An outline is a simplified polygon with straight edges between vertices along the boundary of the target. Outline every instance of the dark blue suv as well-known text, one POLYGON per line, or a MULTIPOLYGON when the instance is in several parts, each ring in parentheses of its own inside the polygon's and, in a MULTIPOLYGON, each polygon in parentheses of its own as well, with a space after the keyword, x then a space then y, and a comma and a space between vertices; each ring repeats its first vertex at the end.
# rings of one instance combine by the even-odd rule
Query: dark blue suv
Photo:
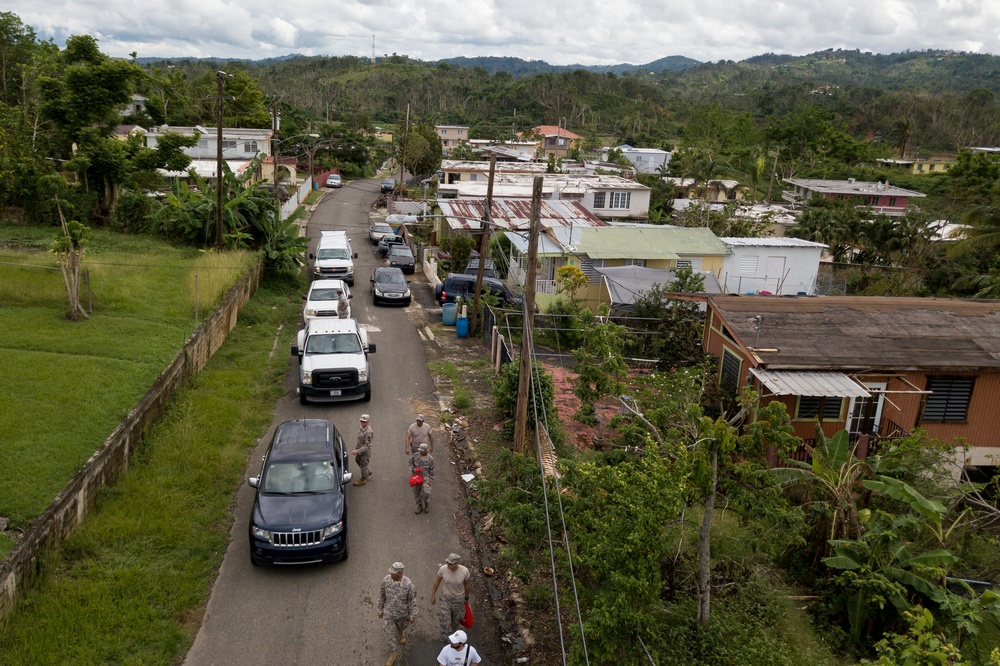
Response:
POLYGON ((285 422, 279 425, 264 456, 260 476, 249 478, 249 484, 257 489, 249 528, 250 560, 257 565, 327 562, 348 559, 347 493, 345 488, 353 476, 347 471, 348 459, 343 440, 332 423, 324 419, 299 419, 285 422))

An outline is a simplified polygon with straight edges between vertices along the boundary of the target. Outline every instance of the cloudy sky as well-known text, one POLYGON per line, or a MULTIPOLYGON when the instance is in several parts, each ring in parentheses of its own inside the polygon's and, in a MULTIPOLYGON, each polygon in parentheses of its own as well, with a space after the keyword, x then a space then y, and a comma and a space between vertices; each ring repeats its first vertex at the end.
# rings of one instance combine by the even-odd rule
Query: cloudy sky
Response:
POLYGON ((263 58, 290 54, 371 56, 373 36, 376 55, 396 53, 423 60, 465 56, 513 56, 559 64, 643 64, 668 55, 683 55, 700 61, 737 60, 768 52, 802 55, 830 47, 885 53, 932 48, 1000 54, 1000 0, 690 0, 347 0, 343 2, 292 0, 0 0, 0 11, 14 12, 43 39, 53 38, 60 46, 70 34, 89 34, 98 37, 102 51, 114 56, 203 57, 263 58))

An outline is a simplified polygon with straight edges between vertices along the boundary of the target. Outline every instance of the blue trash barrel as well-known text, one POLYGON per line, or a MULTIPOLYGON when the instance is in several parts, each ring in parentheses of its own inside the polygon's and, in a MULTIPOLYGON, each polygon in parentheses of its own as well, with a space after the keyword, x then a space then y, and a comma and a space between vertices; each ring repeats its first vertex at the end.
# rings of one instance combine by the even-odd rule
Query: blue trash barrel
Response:
POLYGON ((443 324, 447 326, 452 326, 456 325, 457 311, 457 305, 454 303, 444 303, 442 307, 442 316, 443 324))
POLYGON ((457 318, 456 329, 457 337, 462 338, 468 337, 469 331, 469 322, 468 318, 457 318))

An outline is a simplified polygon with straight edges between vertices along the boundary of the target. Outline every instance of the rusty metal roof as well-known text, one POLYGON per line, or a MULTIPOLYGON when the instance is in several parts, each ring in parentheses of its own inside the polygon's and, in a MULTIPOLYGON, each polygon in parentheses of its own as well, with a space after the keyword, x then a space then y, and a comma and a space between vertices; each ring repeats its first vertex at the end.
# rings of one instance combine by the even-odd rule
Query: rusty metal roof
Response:
POLYGON ((708 297, 709 305, 722 319, 726 329, 747 347, 753 347, 764 368, 792 370, 970 370, 984 368, 1000 369, 1000 300, 870 297, 799 297, 722 295, 708 297), (756 316, 761 316, 758 339, 756 316))
MULTIPOLYGON (((580 227, 600 227, 606 224, 578 202, 566 200, 542 200, 540 204, 539 221, 543 228, 571 226, 580 227)), ((485 199, 440 199, 437 203, 452 230, 480 230, 486 204, 485 199)), ((527 231, 530 227, 531 211, 531 200, 517 199, 493 198, 491 219, 496 228, 503 230, 522 230, 527 231)))

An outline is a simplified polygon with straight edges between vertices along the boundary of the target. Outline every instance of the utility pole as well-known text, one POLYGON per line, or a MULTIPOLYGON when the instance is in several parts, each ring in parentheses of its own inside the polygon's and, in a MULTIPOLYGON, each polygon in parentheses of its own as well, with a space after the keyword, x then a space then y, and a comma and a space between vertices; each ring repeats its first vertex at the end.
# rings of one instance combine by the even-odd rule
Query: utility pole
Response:
POLYGON ((223 71, 217 71, 217 149, 216 180, 217 208, 216 231, 216 249, 220 251, 223 249, 223 125, 223 93, 224 81, 231 76, 223 71))
POLYGON ((775 180, 776 174, 776 170, 778 161, 778 157, 780 153, 780 146, 776 148, 776 153, 773 166, 766 197, 766 202, 770 202, 771 198, 772 188, 775 180))
POLYGON ((532 202, 530 224, 527 274, 523 304, 524 309, 520 364, 515 421, 515 426, 513 447, 515 452, 523 453, 526 445, 527 431, 527 416, 533 349, 533 319, 535 303, 536 269, 540 220, 540 207, 542 192, 542 176, 535 176, 533 182, 532 202))
POLYGON ((281 213, 281 208, 279 190, 280 181, 279 164, 279 147, 278 132, 279 128, 278 105, 281 97, 275 96, 272 102, 272 141, 273 175, 275 211, 275 222, 280 221, 281 213))
POLYGON ((397 185, 402 189, 405 189, 405 184, 404 180, 405 176, 405 164, 406 148, 408 132, 410 109, 410 105, 407 103, 407 109, 401 148, 400 171, 400 177, 397 185))
POLYGON ((491 155, 487 194, 482 224, 482 229, 479 240, 479 260, 474 292, 473 323, 473 333, 477 332, 482 321, 480 309, 480 302, 485 264, 488 257, 489 237, 492 222, 491 217, 496 160, 496 152, 492 151, 491 155))

